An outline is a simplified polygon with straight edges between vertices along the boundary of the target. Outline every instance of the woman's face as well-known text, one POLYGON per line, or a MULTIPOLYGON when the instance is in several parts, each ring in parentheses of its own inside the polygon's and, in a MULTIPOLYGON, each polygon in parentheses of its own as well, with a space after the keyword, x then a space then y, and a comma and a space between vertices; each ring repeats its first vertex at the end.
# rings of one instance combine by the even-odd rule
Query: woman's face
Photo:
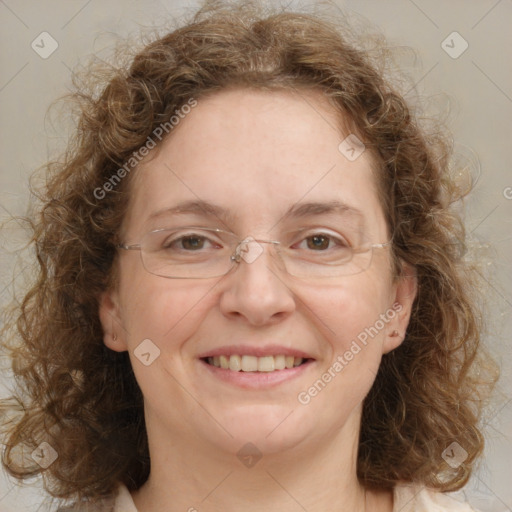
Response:
MULTIPOLYGON (((284 271, 273 244, 263 243, 224 276, 201 279, 169 279, 146 272, 139 251, 120 251, 118 288, 103 296, 100 311, 107 345, 116 351, 128 350, 136 377, 143 393, 148 431, 167 431, 170 439, 188 439, 235 453, 249 441, 265 454, 330 438, 345 425, 357 426, 361 402, 371 387, 383 353, 396 347, 402 340, 415 290, 411 279, 394 280, 388 248, 375 249, 369 268, 360 273, 336 277, 297 278, 284 271), (206 358, 215 356, 235 368, 240 355, 245 369, 255 369, 259 363, 262 371, 236 371, 210 365, 206 358), (306 364, 292 368, 265 371, 283 364, 283 355, 307 358, 306 364)), ((124 243, 135 244, 150 230, 181 226, 201 226, 232 231, 240 239, 286 240, 291 231, 298 234, 291 249, 316 258, 319 252, 337 250, 336 239, 324 235, 382 244, 389 238, 367 150, 354 159, 362 148, 342 143, 337 115, 318 92, 264 92, 240 89, 221 92, 198 101, 197 106, 183 119, 154 157, 133 171, 131 204, 122 229, 124 243)), ((197 238, 179 246, 184 252, 197 250, 197 238)), ((206 242, 208 250, 216 251, 219 246, 206 242)))

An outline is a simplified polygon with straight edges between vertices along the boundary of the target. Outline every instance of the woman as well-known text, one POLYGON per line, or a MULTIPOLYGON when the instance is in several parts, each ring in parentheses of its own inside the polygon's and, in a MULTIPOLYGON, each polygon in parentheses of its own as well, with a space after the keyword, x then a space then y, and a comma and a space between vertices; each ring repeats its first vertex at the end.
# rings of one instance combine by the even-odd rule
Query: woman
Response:
POLYGON ((155 41, 137 54, 129 68, 116 71, 99 95, 78 93, 82 112, 77 132, 64 161, 54 166, 33 231, 40 276, 23 301, 17 324, 17 342, 12 342, 14 372, 26 393, 19 400, 20 416, 7 425, 4 465, 18 479, 41 473, 52 496, 77 501, 70 510, 175 511, 254 510, 363 511, 472 510, 441 492, 459 489, 466 483, 484 442, 477 426, 479 381, 474 375, 480 331, 468 264, 460 257, 465 238, 461 223, 450 207, 458 192, 447 173, 448 149, 441 136, 429 136, 418 127, 402 97, 385 82, 365 52, 346 42, 333 25, 316 17, 286 12, 266 16, 251 4, 202 9, 191 23, 155 41))

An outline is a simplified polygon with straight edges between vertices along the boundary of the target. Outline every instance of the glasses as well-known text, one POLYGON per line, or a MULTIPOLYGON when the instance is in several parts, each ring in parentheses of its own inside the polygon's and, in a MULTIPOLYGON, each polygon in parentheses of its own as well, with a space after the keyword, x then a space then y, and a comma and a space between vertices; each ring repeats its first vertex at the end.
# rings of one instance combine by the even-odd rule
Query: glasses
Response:
POLYGON ((257 260, 264 251, 263 244, 270 245, 277 258, 280 268, 293 276, 305 278, 337 277, 357 274, 369 268, 374 250, 384 248, 390 245, 391 241, 376 244, 364 243, 354 248, 339 234, 335 234, 329 230, 317 228, 287 232, 280 240, 264 240, 251 237, 240 240, 234 233, 214 228, 189 226, 176 228, 159 229, 146 233, 139 244, 117 244, 118 249, 140 251, 143 266, 149 273, 166 278, 183 279, 195 279, 219 277, 226 274, 243 260, 249 264, 257 260))

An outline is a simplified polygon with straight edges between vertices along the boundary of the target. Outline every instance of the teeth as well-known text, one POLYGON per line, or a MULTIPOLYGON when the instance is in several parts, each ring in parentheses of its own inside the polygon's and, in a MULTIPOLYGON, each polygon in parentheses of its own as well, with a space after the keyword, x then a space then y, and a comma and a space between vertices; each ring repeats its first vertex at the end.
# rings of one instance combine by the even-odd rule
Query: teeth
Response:
POLYGON ((241 371, 242 368, 241 357, 237 355, 232 355, 229 360, 229 369, 233 371, 241 371))
POLYGON ((248 371, 258 371, 259 368, 258 359, 256 356, 243 355, 241 359, 241 362, 242 370, 247 372, 248 371))
POLYGON ((281 355, 277 355, 279 356, 274 356, 274 366, 276 370, 281 370, 285 368, 286 366, 285 360, 286 360, 285 356, 281 355))
POLYGON ((234 355, 228 356, 220 355, 222 356, 208 357, 208 364, 233 371, 256 372, 271 372, 277 370, 290 369, 299 366, 305 360, 301 357, 288 356, 282 355, 257 357, 249 355, 234 355))
POLYGON ((261 372, 270 372, 274 371, 275 367, 274 357, 272 356, 266 356, 258 358, 258 371, 261 372))

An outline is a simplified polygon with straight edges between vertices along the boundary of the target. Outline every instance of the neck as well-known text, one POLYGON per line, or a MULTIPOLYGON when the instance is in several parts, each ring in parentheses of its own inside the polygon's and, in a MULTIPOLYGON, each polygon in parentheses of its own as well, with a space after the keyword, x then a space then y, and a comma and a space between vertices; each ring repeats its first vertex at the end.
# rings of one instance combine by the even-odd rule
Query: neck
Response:
POLYGON ((356 469, 360 409, 356 409, 342 428, 321 439, 307 440, 288 450, 271 453, 264 453, 261 459, 253 465, 245 465, 231 452, 208 445, 184 432, 169 437, 169 431, 146 411, 146 416, 151 462, 151 473, 146 483, 132 495, 139 512, 170 511, 211 512, 221 510, 228 512, 242 509, 246 512, 254 512, 264 510, 278 510, 282 512, 305 510, 309 512, 341 511, 362 512, 368 510, 391 510, 389 497, 366 492, 357 480, 356 469), (377 501, 383 505, 379 508, 369 506, 377 501), (387 504, 384 508, 384 498, 387 504))

